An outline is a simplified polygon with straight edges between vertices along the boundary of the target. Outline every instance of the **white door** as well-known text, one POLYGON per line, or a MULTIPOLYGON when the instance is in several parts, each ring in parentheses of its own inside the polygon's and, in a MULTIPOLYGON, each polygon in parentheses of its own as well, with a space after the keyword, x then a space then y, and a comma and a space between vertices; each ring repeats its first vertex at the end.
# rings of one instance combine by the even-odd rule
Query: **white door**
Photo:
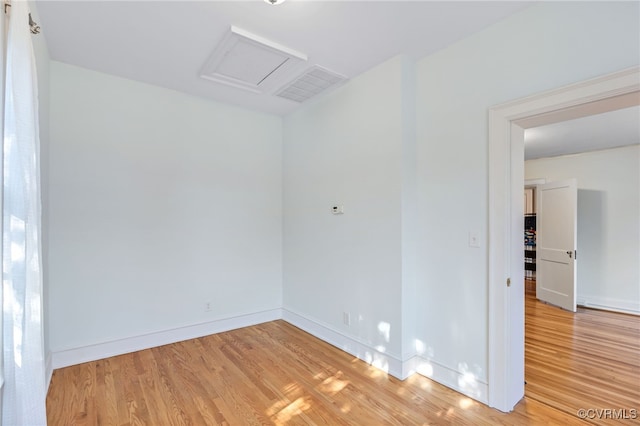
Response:
POLYGON ((576 179, 563 180, 538 186, 537 197, 537 234, 536 297, 540 300, 573 312, 576 312, 576 284, 577 194, 576 179))

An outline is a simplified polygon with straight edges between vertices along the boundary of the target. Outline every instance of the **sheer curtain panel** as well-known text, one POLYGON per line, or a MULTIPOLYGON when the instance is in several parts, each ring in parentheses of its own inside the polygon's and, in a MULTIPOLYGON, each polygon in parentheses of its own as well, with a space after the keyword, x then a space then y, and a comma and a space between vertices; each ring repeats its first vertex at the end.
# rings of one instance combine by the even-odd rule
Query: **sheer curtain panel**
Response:
POLYGON ((22 425, 46 425, 46 392, 44 363, 41 250, 41 214, 37 90, 37 79, 32 41, 29 26, 29 12, 26 0, 13 0, 10 9, 7 39, 3 155, 3 219, 2 228, 3 250, 3 340, 4 382, 2 406, 2 426, 22 425))

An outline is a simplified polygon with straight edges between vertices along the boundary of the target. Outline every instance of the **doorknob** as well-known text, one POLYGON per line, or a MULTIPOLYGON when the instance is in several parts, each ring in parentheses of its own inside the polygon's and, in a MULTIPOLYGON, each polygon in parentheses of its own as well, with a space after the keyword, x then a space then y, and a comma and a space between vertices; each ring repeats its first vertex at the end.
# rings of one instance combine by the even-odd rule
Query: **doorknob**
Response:
POLYGON ((566 253, 570 256, 568 257, 572 258, 572 253, 573 255, 572 251, 566 251, 566 253))

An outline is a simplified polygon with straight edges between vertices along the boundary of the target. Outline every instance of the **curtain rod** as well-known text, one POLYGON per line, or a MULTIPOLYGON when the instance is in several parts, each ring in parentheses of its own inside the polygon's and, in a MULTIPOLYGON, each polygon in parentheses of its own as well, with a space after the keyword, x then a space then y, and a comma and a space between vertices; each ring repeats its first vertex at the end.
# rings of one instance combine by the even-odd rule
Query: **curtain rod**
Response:
MULTIPOLYGON (((31 15, 31 13, 29 13, 29 21, 28 23, 30 28, 30 32, 33 34, 39 34, 41 30, 40 26, 34 21, 31 15)), ((8 12, 8 8, 11 7, 11 3, 7 1, 7 2, 4 3, 4 13, 7 14, 8 12)))

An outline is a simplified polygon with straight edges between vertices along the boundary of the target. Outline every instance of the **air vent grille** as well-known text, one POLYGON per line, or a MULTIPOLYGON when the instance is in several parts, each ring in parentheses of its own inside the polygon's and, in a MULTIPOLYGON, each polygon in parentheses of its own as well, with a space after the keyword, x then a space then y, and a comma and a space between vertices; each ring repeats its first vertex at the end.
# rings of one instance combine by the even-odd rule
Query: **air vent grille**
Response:
POLYGON ((332 87, 336 86, 346 80, 346 77, 333 72, 319 66, 314 66, 309 69, 303 74, 276 92, 276 96, 300 103, 305 101, 314 96, 332 87))

